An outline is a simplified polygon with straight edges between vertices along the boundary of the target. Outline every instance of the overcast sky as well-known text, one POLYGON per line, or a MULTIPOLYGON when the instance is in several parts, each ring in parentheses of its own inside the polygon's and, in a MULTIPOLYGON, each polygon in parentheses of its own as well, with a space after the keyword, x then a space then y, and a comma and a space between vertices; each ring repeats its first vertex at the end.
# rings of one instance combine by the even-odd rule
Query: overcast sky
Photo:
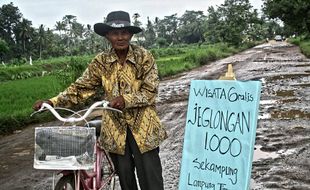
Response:
MULTIPOLYGON (((61 21, 64 15, 73 15, 77 16, 77 20, 79 23, 92 25, 103 20, 109 12, 119 10, 127 11, 131 16, 135 13, 140 13, 140 20, 145 25, 148 16, 152 22, 157 17, 162 20, 166 16, 168 16, 177 13, 177 17, 181 17, 185 12, 187 10, 203 11, 206 16, 207 10, 209 6, 214 6, 223 4, 224 0, 126 0, 71 0, 0 0, 0 6, 13 2, 14 6, 17 6, 24 17, 32 22, 33 26, 37 28, 41 24, 47 27, 54 28, 56 21, 61 21)), ((254 8, 260 10, 262 4, 262 0, 250 0, 250 2, 254 8)))

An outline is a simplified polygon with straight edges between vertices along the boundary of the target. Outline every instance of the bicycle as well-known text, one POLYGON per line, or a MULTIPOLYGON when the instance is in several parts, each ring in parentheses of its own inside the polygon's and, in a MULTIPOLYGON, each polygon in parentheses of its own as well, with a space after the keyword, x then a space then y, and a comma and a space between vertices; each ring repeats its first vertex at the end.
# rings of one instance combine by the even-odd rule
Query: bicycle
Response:
POLYGON ((101 120, 90 121, 85 120, 94 109, 104 109, 121 112, 122 111, 109 107, 107 101, 103 100, 103 101, 96 102, 87 109, 76 112, 63 108, 54 108, 44 102, 39 110, 31 114, 31 116, 37 113, 48 109, 58 120, 67 123, 75 123, 83 121, 86 123, 83 127, 74 125, 70 126, 38 127, 35 130, 35 142, 34 165, 34 169, 46 169, 59 171, 58 175, 62 174, 62 175, 55 185, 55 172, 53 179, 53 189, 58 190, 65 190, 69 189, 82 190, 98 190, 115 189, 115 170, 112 161, 107 152, 99 147, 96 139, 96 135, 100 130, 101 120), (61 117, 59 113, 55 110, 66 110, 72 112, 73 114, 66 118, 61 117), (83 116, 79 113, 83 111, 87 111, 83 116), (74 117, 76 115, 79 117, 74 117))

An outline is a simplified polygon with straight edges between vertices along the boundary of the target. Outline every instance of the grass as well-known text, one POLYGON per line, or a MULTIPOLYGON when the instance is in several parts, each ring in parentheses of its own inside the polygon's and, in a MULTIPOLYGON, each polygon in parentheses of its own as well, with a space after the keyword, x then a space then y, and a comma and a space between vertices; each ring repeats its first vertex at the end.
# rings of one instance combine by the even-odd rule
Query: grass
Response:
POLYGON ((1 66, 0 67, 0 81, 5 81, 23 79, 35 77, 45 75, 51 74, 53 72, 64 69, 65 68, 72 63, 84 64, 86 66, 94 57, 94 55, 85 55, 83 56, 61 57, 44 60, 39 60, 33 61, 33 65, 26 64, 20 65, 16 64, 5 66, 7 67, 1 66))
POLYGON ((49 98, 56 95, 61 89, 54 76, 38 77, 22 80, 11 81, 0 83, 0 104, 1 102, 0 111, 0 133, 9 133, 24 126, 25 125, 38 120, 38 118, 30 118, 30 114, 32 113, 32 106, 36 100, 49 98))
POLYGON ((310 39, 308 38, 306 38, 302 36, 303 37, 291 38, 290 37, 289 42, 299 46, 301 50, 301 51, 306 57, 310 58, 310 39))
MULTIPOLYGON (((157 62, 159 70, 159 74, 161 78, 173 75, 185 71, 190 70, 196 67, 204 65, 216 60, 227 57, 244 49, 238 49, 231 47, 224 43, 218 43, 218 44, 194 46, 183 48, 178 48, 178 51, 175 51, 175 54, 171 54, 172 50, 168 51, 167 55, 163 54, 161 58, 157 58, 157 62)), ((160 50, 164 53, 166 51, 160 50)))
POLYGON ((309 58, 310 58, 310 39, 306 41, 302 41, 300 44, 300 47, 303 54, 309 58))
POLYGON ((188 62, 189 61, 184 61, 184 57, 177 57, 173 58, 167 59, 169 58, 158 59, 156 62, 158 66, 159 72, 159 77, 161 78, 169 76, 174 75, 183 71, 189 70, 198 66, 197 64, 188 62))

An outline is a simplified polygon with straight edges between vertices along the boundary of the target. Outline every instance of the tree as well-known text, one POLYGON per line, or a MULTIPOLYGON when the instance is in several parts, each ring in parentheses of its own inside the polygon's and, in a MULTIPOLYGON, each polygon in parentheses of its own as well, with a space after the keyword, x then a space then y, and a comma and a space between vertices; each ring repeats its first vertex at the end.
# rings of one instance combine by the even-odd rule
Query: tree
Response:
POLYGON ((72 48, 71 46, 73 38, 73 29, 72 31, 73 26, 72 25, 74 24, 72 23, 76 21, 76 16, 72 15, 65 15, 62 20, 65 26, 66 36, 67 38, 66 39, 67 49, 70 55, 72 54, 72 48))
POLYGON ((87 24, 87 26, 86 30, 84 34, 85 40, 84 40, 86 43, 85 42, 86 46, 86 51, 90 52, 88 53, 93 53, 93 51, 94 41, 92 28, 90 24, 87 24))
POLYGON ((141 17, 139 13, 134 13, 136 14, 133 14, 132 18, 133 16, 133 25, 139 27, 143 24, 138 20, 140 17, 141 17))
POLYGON ((165 38, 159 37, 156 39, 156 44, 158 44, 158 47, 162 47, 160 48, 167 46, 167 40, 165 38))
POLYGON ((55 31, 56 29, 58 31, 60 36, 62 35, 62 31, 65 31, 66 27, 65 23, 61 21, 56 21, 55 27, 55 31))
POLYGON ((5 59, 3 58, 5 55, 9 50, 8 44, 4 40, 0 38, 0 60, 2 61, 5 59))
POLYGON ((203 32, 204 34, 204 24, 206 20, 206 18, 202 11, 189 11, 187 10, 182 16, 179 20, 180 20, 179 28, 178 31, 178 35, 181 39, 183 41, 186 43, 195 43, 204 41, 203 32))
POLYGON ((14 55, 15 53, 19 54, 20 50, 17 43, 16 42, 16 38, 19 34, 13 32, 17 30, 16 29, 17 25, 19 24, 22 17, 22 15, 19 11, 18 7, 15 7, 12 2, 9 4, 3 5, 0 9, 0 38, 2 38, 7 44, 9 48, 9 50, 6 55, 5 58, 7 59, 11 59, 14 55))
POLYGON ((4 5, 0 8, 0 37, 8 43, 10 43, 8 44, 14 43, 14 34, 13 32, 16 26, 20 23, 20 19, 22 18, 22 14, 19 11, 18 7, 15 7, 12 2, 10 4, 4 5))
POLYGON ((220 19, 222 19, 222 17, 219 11, 218 11, 212 6, 211 5, 208 9, 208 14, 206 24, 206 31, 204 34, 204 36, 207 42, 212 43, 216 43, 220 42, 224 40, 222 36, 224 35, 224 22, 220 19))
POLYGON ((300 33, 305 33, 310 34, 310 1, 306 0, 293 0, 295 1, 289 0, 264 0, 264 5, 263 9, 264 13, 270 17, 271 18, 275 19, 277 18, 281 20, 288 26, 295 30, 295 32, 300 33))
POLYGON ((81 38, 83 37, 83 33, 85 32, 84 24, 83 26, 82 24, 75 21, 75 22, 72 23, 72 34, 74 38, 81 38))
POLYGON ((21 23, 18 24, 16 28, 17 31, 19 31, 19 35, 17 35, 21 38, 22 44, 23 55, 24 53, 25 55, 26 43, 31 37, 33 33, 33 28, 31 27, 32 23, 32 22, 24 18, 23 18, 21 23))
MULTIPOLYGON (((173 43, 178 42, 177 30, 178 26, 178 21, 177 14, 173 14, 173 15, 163 17, 165 18, 161 20, 157 18, 155 20, 155 25, 157 36, 157 37, 166 39, 166 44, 170 44, 173 43)), ((162 41, 161 39, 160 41, 162 41)))
POLYGON ((147 17, 147 23, 145 33, 144 31, 145 37, 145 44, 147 47, 151 46, 155 43, 156 37, 155 29, 153 24, 152 23, 149 19, 149 17, 147 17))
POLYGON ((242 43, 243 39, 243 37, 248 28, 253 16, 250 10, 252 7, 248 0, 225 0, 224 4, 220 7, 219 6, 219 11, 223 13, 225 24, 226 31, 223 36, 225 41, 234 45, 238 45, 242 43))
POLYGON ((256 10, 252 11, 252 7, 248 0, 225 0, 225 2, 215 10, 213 7, 209 9, 211 16, 208 18, 213 20, 207 20, 207 30, 208 30, 205 34, 206 38, 216 42, 221 41, 229 43, 229 44, 237 46, 248 40, 252 41, 253 40, 248 38, 252 36, 249 33, 254 25, 258 23, 259 19, 258 20, 256 10))
POLYGON ((45 32, 43 24, 41 24, 38 30, 38 34, 39 50, 39 57, 41 60, 42 56, 42 49, 45 39, 45 32))
POLYGON ((135 36, 131 39, 140 45, 144 45, 143 44, 145 40, 144 35, 144 31, 142 27, 140 26, 142 26, 142 22, 140 20, 139 22, 140 15, 139 13, 135 13, 135 15, 134 13, 132 17, 133 19, 133 24, 134 26, 142 28, 142 32, 134 35, 135 36))
MULTIPOLYGON (((265 15, 264 15, 260 18, 261 20, 261 28, 255 33, 258 33, 259 32, 261 36, 262 36, 266 39, 272 39, 275 35, 276 34, 287 35, 284 31, 284 27, 280 26, 279 21, 280 20, 275 19, 271 19, 269 18, 265 15)), ((254 30, 253 33, 255 32, 254 30)))

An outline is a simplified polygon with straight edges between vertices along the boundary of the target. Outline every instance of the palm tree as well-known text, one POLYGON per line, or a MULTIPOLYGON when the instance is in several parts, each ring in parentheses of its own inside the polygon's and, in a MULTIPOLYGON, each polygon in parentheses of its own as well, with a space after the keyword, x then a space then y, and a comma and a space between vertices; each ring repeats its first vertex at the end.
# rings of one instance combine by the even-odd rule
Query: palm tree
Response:
POLYGON ((31 21, 28 20, 23 18, 21 23, 20 24, 20 30, 19 37, 21 38, 23 46, 23 55, 25 52, 26 46, 26 42, 31 36, 32 30, 31 25, 32 25, 31 21))
POLYGON ((67 43, 67 47, 69 50, 71 55, 72 52, 71 49, 70 44, 72 40, 73 36, 72 26, 73 22, 77 21, 76 20, 76 16, 72 15, 65 15, 63 18, 63 22, 65 26, 67 33, 68 38, 67 43))
POLYGON ((132 16, 134 21, 133 24, 135 26, 140 27, 140 26, 142 23, 137 19, 140 18, 140 14, 138 13, 134 13, 136 14, 132 14, 134 15, 132 16))
POLYGON ((72 35, 76 38, 80 37, 81 39, 83 35, 83 34, 85 31, 84 25, 81 24, 77 22, 73 22, 72 25, 72 35))
POLYGON ((87 42, 87 46, 86 48, 90 51, 88 52, 93 53, 94 44, 93 37, 93 33, 92 28, 90 24, 87 24, 86 30, 84 34, 85 39, 86 38, 87 42))
POLYGON ((61 36, 61 34, 62 36, 61 31, 65 31, 66 27, 65 23, 61 21, 56 21, 55 30, 59 31, 59 35, 61 36))
POLYGON ((45 32, 43 24, 41 24, 38 30, 38 34, 39 48, 39 58, 41 59, 42 54, 42 50, 43 44, 45 40, 45 32))
MULTIPOLYGON (((145 40, 144 35, 144 31, 142 31, 142 33, 135 34, 134 38, 133 39, 133 40, 137 40, 137 43, 140 45, 142 45, 142 41, 144 41, 145 40)), ((141 23, 138 19, 140 18, 140 14, 139 13, 135 13, 134 15, 133 13, 133 17, 132 15, 134 22, 133 20, 133 25, 139 27, 142 25, 142 21, 141 23)))

